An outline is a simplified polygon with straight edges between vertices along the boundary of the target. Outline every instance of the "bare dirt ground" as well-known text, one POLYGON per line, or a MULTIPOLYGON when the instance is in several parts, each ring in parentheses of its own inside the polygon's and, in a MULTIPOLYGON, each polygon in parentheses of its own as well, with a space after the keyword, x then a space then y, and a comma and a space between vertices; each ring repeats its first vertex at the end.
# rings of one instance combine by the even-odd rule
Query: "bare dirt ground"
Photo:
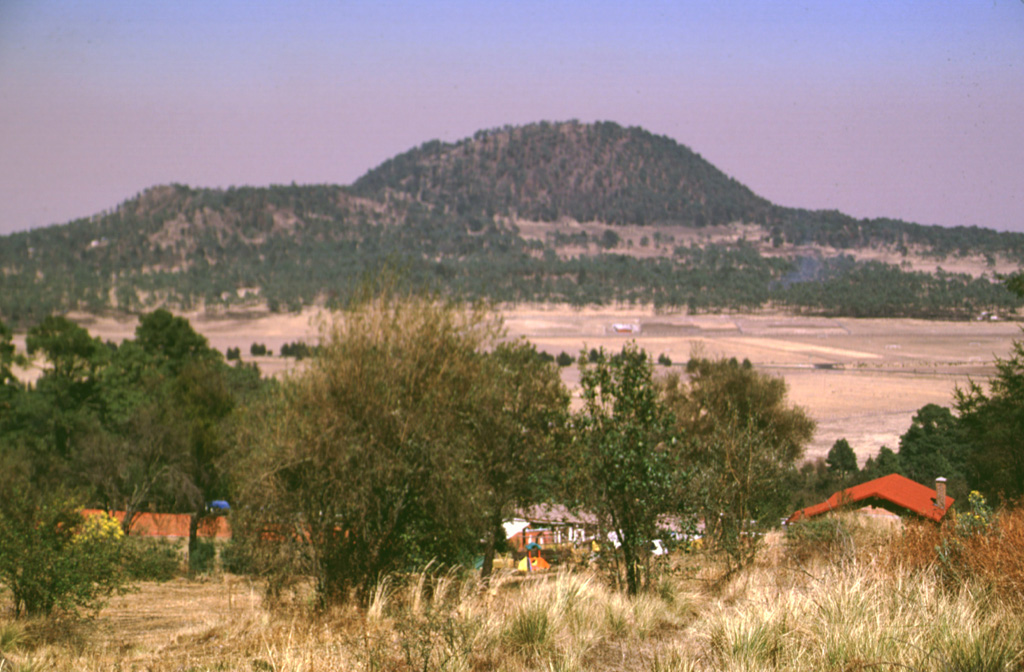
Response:
MULTIPOLYGON (((680 368, 692 354, 750 360, 758 370, 785 378, 792 403, 802 406, 819 425, 807 457, 824 456, 837 438, 846 438, 863 462, 885 445, 897 450, 899 436, 907 430, 916 411, 929 402, 950 407, 955 387, 964 385, 971 379, 984 382, 994 371, 995 357, 1007 355, 1014 339, 1020 337, 1020 326, 1007 322, 939 322, 919 320, 838 319, 776 315, 707 315, 657 314, 650 310, 573 310, 522 308, 505 313, 509 334, 528 337, 540 349, 556 355, 563 350, 571 354, 597 346, 616 351, 631 338, 655 356, 665 354, 680 368), (634 334, 615 334, 614 325, 634 325, 634 334)), ((563 370, 567 383, 575 383, 575 369, 563 370)))
MULTIPOLYGON (((823 457, 836 439, 847 438, 862 462, 885 445, 897 450, 899 436, 906 431, 915 412, 928 402, 950 407, 955 387, 971 380, 984 381, 994 372, 995 357, 1007 355, 1014 339, 1021 338, 1020 325, 1006 321, 944 322, 913 320, 827 318, 784 315, 695 315, 660 313, 644 308, 573 309, 565 306, 529 306, 505 309, 502 314, 510 337, 526 337, 541 350, 556 355, 603 347, 614 352, 633 339, 654 356, 667 354, 678 372, 692 354, 749 359, 758 370, 785 378, 792 403, 802 406, 819 425, 808 451, 808 458, 823 457), (617 333, 613 325, 632 327, 633 333, 617 333)), ((297 341, 317 343, 322 314, 311 310, 300 314, 227 317, 211 317, 200 314, 185 315, 218 351, 239 347, 245 360, 256 360, 266 375, 280 375, 296 366, 293 360, 273 356, 252 358, 248 353, 253 342, 265 344, 276 356, 282 344, 297 341)), ((96 336, 116 342, 133 336, 136 320, 74 315, 74 319, 96 336)), ((571 388, 579 383, 575 366, 563 369, 563 378, 571 388)), ((22 373, 27 379, 39 374, 36 368, 22 373)), ((24 348, 23 335, 15 341, 24 348)))

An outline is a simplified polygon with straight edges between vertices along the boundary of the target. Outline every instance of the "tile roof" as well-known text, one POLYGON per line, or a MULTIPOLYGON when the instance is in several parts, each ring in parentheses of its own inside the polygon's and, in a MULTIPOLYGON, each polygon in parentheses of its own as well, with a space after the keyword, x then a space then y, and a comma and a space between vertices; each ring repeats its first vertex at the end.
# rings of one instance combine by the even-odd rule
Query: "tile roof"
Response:
POLYGON ((947 495, 945 508, 938 507, 935 502, 938 493, 933 489, 897 474, 891 474, 886 476, 854 486, 833 494, 828 500, 795 512, 786 522, 793 522, 825 513, 853 503, 861 502, 887 508, 896 507, 907 510, 934 521, 940 521, 955 500, 947 495))

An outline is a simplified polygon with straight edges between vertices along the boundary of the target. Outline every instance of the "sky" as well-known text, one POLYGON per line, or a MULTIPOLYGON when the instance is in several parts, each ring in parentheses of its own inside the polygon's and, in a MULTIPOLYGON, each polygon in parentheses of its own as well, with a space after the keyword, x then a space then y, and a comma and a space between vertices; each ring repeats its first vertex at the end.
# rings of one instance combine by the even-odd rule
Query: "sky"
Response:
POLYGON ((781 205, 948 226, 971 225, 1024 232, 1024 0, 925 0, 774 2, 755 0, 612 2, 604 0, 454 0, 417 2, 342 0, 0 0, 0 234, 65 222, 111 209, 152 185, 178 183, 198 187, 325 183, 350 184, 373 167, 428 140, 457 141, 483 129, 548 120, 612 121, 672 137, 760 195, 781 205))

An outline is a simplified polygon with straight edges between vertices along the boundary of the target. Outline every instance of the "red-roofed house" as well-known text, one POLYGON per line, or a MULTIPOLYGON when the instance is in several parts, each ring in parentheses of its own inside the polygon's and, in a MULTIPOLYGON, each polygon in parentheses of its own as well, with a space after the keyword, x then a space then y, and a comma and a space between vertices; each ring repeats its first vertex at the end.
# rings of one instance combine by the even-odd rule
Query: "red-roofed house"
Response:
POLYGON ((870 505, 898 513, 909 511, 939 523, 955 500, 946 496, 944 477, 936 480, 937 489, 933 489, 897 474, 891 474, 847 489, 834 494, 826 501, 795 512, 786 522, 790 523, 822 514, 853 504, 864 506, 870 505))

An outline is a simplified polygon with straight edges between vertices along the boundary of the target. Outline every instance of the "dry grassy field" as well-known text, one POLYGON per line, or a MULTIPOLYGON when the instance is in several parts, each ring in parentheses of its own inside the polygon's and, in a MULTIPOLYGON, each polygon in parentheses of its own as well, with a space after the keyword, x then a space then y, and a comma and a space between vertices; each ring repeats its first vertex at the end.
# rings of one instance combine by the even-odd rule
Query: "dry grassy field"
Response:
MULTIPOLYGON (((573 309, 563 306, 530 306, 505 309, 502 314, 510 337, 525 337, 552 356, 564 351, 572 355, 593 348, 617 349, 632 339, 655 356, 665 354, 680 368, 693 353, 749 359, 757 369, 786 379, 792 401, 804 408, 819 425, 807 457, 824 456, 837 438, 846 438, 863 461, 885 445, 897 450, 899 436, 906 431, 916 410, 928 403, 950 406, 955 387, 973 379, 983 382, 994 370, 995 356, 1005 356, 1021 333, 1019 324, 1008 321, 949 322, 902 319, 826 318, 760 314, 696 315, 661 313, 642 308, 573 309), (632 325, 634 333, 617 333, 613 325, 632 325)), ((239 347, 245 359, 255 359, 266 374, 280 375, 295 365, 293 360, 273 356, 253 358, 247 356, 251 343, 263 343, 276 355, 283 344, 300 340, 315 344, 323 315, 315 310, 299 314, 222 317, 199 314, 185 315, 217 350, 239 347)), ((133 335, 136 320, 73 315, 92 334, 115 342, 133 335)), ((563 378, 571 387, 577 385, 576 367, 563 368, 563 378)))
POLYGON ((383 582, 366 608, 346 604, 319 612, 303 607, 303 598, 274 608, 262 600, 259 583, 231 575, 137 585, 138 591, 113 600, 97 617, 62 631, 58 624, 0 620, 1 670, 194 672, 219 670, 295 672, 362 671, 530 672, 771 670, 1019 670, 1024 668, 1024 621, 1020 617, 1021 566, 1013 565, 1024 526, 1019 514, 1005 521, 1000 532, 978 539, 977 568, 951 575, 928 565, 918 546, 936 547, 937 528, 922 525, 897 534, 888 524, 854 514, 843 514, 805 536, 770 534, 753 565, 727 576, 714 556, 679 552, 657 560, 651 590, 630 599, 612 585, 607 574, 579 567, 525 577, 500 573, 488 587, 472 573, 394 576, 383 582), (1013 572, 988 559, 997 557, 1010 561, 1013 572))

